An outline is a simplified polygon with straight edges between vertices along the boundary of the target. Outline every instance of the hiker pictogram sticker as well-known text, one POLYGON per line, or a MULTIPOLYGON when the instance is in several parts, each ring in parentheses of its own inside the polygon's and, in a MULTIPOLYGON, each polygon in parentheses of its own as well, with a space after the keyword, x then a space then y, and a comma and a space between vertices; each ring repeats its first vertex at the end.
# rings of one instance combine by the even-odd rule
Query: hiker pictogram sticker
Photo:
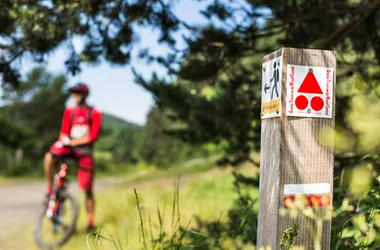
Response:
POLYGON ((281 94, 282 72, 282 56, 280 56, 268 61, 263 63, 262 74, 262 90, 261 113, 261 119, 276 117, 280 117, 281 105, 281 94))
POLYGON ((332 68, 314 67, 287 64, 287 75, 286 86, 287 90, 286 109, 286 115, 289 116, 309 117, 326 118, 332 118, 333 112, 333 101, 331 97, 333 96, 334 72, 332 68))

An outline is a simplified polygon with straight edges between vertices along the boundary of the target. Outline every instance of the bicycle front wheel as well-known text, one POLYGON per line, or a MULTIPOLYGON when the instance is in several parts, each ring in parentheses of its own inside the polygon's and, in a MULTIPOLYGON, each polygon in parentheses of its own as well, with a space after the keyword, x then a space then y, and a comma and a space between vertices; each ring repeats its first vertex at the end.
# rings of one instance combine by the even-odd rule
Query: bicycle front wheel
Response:
POLYGON ((58 211, 59 215, 57 218, 51 219, 46 216, 47 206, 44 206, 41 212, 38 217, 34 233, 36 244, 41 248, 50 248, 57 247, 62 245, 68 240, 75 229, 78 216, 78 205, 76 201, 70 194, 65 193, 60 195, 63 200, 60 206, 58 211))

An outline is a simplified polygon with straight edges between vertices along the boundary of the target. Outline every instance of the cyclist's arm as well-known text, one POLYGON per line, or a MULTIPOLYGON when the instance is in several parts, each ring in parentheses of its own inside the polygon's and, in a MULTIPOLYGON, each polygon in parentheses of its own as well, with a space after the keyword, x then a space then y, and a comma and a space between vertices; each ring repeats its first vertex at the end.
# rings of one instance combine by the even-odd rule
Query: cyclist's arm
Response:
POLYGON ((66 137, 69 137, 70 133, 70 126, 71 110, 68 108, 66 108, 64 112, 62 122, 61 129, 60 133, 59 140, 61 140, 66 137))
POLYGON ((81 138, 71 140, 71 146, 77 146, 85 144, 93 143, 98 139, 100 132, 102 124, 102 115, 100 111, 96 109, 93 109, 92 116, 92 126, 91 126, 89 134, 81 138))

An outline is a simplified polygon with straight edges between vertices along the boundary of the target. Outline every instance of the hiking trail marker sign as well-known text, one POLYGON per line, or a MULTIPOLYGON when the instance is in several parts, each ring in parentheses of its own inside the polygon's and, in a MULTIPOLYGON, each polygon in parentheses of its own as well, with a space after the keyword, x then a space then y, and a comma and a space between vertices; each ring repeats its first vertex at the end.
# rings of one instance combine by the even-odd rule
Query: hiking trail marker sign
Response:
POLYGON ((295 48, 281 48, 264 56, 261 70, 262 74, 261 128, 260 151, 260 172, 259 205, 257 229, 257 242, 256 249, 263 249, 282 250, 280 243, 284 232, 295 224, 299 224, 299 232, 294 241, 295 245, 302 247, 307 250, 323 250, 330 249, 332 220, 329 215, 332 208, 334 183, 334 137, 335 115, 336 57, 334 51, 326 50, 295 48), (304 213, 305 209, 312 211, 315 215, 326 218, 322 223, 312 220, 304 213), (294 214, 294 206, 303 205, 298 213, 294 214), (314 232, 320 230, 320 238, 316 240, 314 232))
POLYGON ((333 68, 315 67, 297 65, 287 64, 287 77, 286 82, 287 86, 286 104, 286 115, 290 116, 324 118, 332 118, 333 112, 332 104, 333 88, 333 80, 334 72, 333 68))
POLYGON ((261 117, 262 119, 267 118, 280 117, 281 113, 281 101, 282 79, 282 56, 280 56, 268 61, 263 63, 262 74, 262 86, 261 117))

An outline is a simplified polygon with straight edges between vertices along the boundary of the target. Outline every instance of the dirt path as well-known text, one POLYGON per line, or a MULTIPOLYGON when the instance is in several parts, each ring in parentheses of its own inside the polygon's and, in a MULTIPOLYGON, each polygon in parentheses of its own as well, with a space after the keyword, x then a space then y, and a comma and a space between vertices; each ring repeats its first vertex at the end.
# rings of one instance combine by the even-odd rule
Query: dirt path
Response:
MULTIPOLYGON (((30 227, 35 221, 37 215, 41 207, 41 201, 43 197, 45 189, 45 182, 30 182, 21 184, 19 183, 4 184, 0 185, 0 249, 15 249, 11 248, 4 243, 15 244, 23 238, 17 233, 24 231, 25 227, 30 227)), ((158 186, 172 186, 174 189, 174 184, 178 181, 178 177, 168 177, 170 176, 153 179, 150 179, 124 185, 121 183, 125 182, 125 178, 119 177, 96 179, 95 184, 95 192, 98 193, 106 191, 114 187, 130 189, 136 188, 138 191, 150 185, 158 186)), ((76 182, 73 179, 69 186, 69 192, 77 196, 77 198, 84 198, 79 194, 81 194, 76 182)), ((192 174, 185 175, 180 178, 180 185, 185 185, 200 174, 202 173, 194 173, 192 174)), ((209 173, 223 171, 219 169, 213 169, 206 172, 209 173)), ((78 202, 83 202, 82 200, 78 200, 78 202)))
MULTIPOLYGON (((41 207, 41 203, 45 190, 45 182, 34 182, 32 183, 25 183, 21 184, 17 183, 0 185, 0 242, 6 234, 6 228, 12 225, 24 223, 30 223, 33 218, 37 215, 41 207)), ((97 192, 101 192, 113 187, 123 181, 119 178, 115 177, 116 178, 104 178, 95 180, 95 185, 94 190, 97 192)), ((148 183, 162 185, 173 185, 178 179, 174 177, 166 177, 156 179, 144 181, 137 183, 127 185, 126 187, 134 187, 138 189, 145 186, 148 183)), ((76 183, 71 182, 69 186, 69 192, 75 195, 80 194, 80 191, 76 183)), ((189 180, 189 176, 185 176, 180 178, 180 183, 183 184, 189 180)))
MULTIPOLYGON (((8 236, 7 229, 8 227, 16 224, 31 223, 38 213, 41 208, 41 203, 45 190, 45 182, 34 182, 32 183, 23 183, 25 184, 16 183, 0 185, 0 243, 6 237, 8 236)), ((95 179, 95 191, 104 191, 120 182, 120 179, 116 178, 95 179)), ((71 182, 68 191, 76 195, 81 193, 75 182, 71 182)))

